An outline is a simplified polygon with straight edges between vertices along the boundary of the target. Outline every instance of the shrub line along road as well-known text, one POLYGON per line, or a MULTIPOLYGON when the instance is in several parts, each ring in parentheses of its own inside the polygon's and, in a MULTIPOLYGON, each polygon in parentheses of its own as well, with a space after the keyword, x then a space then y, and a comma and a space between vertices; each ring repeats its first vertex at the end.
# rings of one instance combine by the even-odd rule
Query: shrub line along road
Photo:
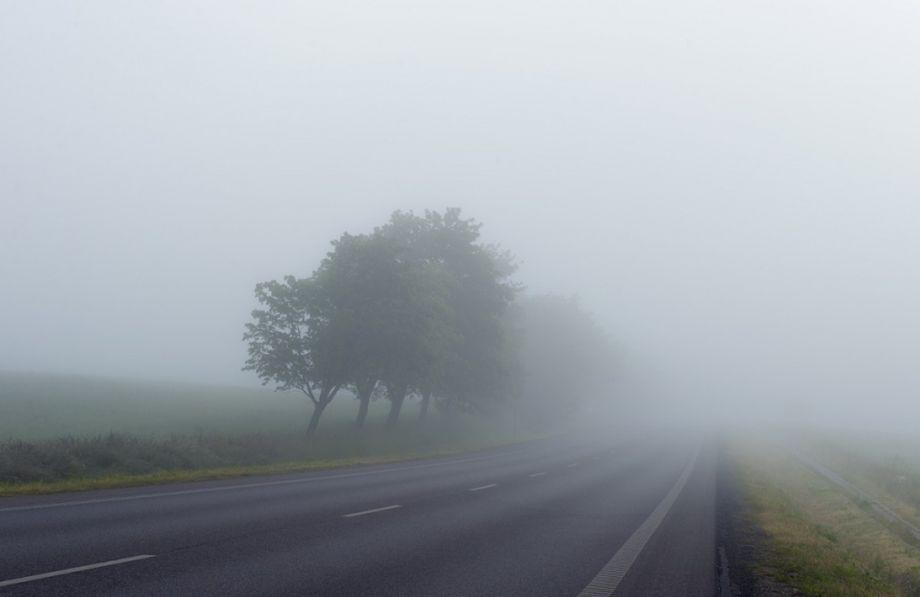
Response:
POLYGON ((0 499, 0 592, 4 595, 476 595, 713 595, 716 589, 715 538, 715 448, 690 437, 648 437, 602 441, 559 438, 467 456, 283 476, 58 495, 0 499))

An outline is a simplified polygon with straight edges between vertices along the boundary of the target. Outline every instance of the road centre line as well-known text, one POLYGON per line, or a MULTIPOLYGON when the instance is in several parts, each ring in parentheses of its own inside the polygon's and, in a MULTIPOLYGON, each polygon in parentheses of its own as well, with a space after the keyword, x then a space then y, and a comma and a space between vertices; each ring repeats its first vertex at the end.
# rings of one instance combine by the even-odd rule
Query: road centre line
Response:
POLYGON ((546 472, 544 471, 540 471, 542 472, 538 472, 530 474, 529 477, 534 478, 532 477, 537 477, 541 476, 546 475, 546 472))
POLYGON ((578 466, 578 464, 579 463, 575 462, 567 465, 567 468, 570 468, 578 466))
POLYGON ((392 505, 358 512, 346 514, 341 517, 348 518, 362 516, 375 513, 396 509, 401 508, 401 505, 392 505))
POLYGON ((44 579, 112 566, 129 563, 140 560, 154 558, 154 555, 145 554, 87 565, 64 569, 56 571, 28 576, 10 580, 0 581, 0 587, 5 587, 44 579))
POLYGON ((471 488, 467 491, 474 492, 475 492, 495 487, 499 484, 496 483, 491 483, 493 484, 489 484, 477 487, 471 488))

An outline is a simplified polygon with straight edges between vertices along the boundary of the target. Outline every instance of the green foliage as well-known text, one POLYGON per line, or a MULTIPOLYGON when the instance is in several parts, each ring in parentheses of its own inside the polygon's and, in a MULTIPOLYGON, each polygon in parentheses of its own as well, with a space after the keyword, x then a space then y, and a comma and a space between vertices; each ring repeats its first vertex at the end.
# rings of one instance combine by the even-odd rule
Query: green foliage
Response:
POLYGON ((459 209, 451 208, 443 214, 427 210, 423 216, 397 211, 386 225, 375 232, 402 244, 407 258, 425 265, 430 273, 440 279, 446 302, 440 332, 436 336, 434 358, 427 369, 416 381, 417 389, 437 394, 448 411, 455 409, 487 411, 507 395, 512 371, 509 366, 503 316, 520 288, 509 280, 516 268, 511 255, 479 242, 481 225, 473 219, 463 219, 459 209))
POLYGON ((585 398, 606 390, 611 379, 611 365, 614 361, 610 344, 604 332, 588 313, 583 310, 574 298, 546 295, 525 298, 517 302, 509 315, 507 324, 511 333, 516 385, 514 389, 525 409, 524 415, 535 424, 548 424, 566 416, 582 406, 585 398))
POLYGON ((388 223, 368 235, 343 234, 312 276, 302 280, 289 275, 282 281, 264 282, 256 286, 256 296, 262 307, 254 311, 243 338, 249 343, 249 357, 244 368, 255 371, 264 383, 275 383, 278 390, 296 389, 307 395, 315 407, 308 431, 315 429, 323 410, 343 386, 353 387, 360 401, 358 425, 379 381, 392 404, 388 423, 395 424, 406 397, 414 392, 424 396, 426 407, 433 393, 449 406, 485 410, 508 392, 510 371, 502 316, 518 288, 508 281, 515 268, 509 256, 479 242, 479 223, 462 217, 456 208, 442 214, 427 211, 424 216, 396 211, 388 223))
POLYGON ((297 389, 308 397, 313 406, 313 413, 307 428, 308 434, 316 431, 321 414, 348 381, 351 373, 353 353, 349 344, 349 326, 354 324, 341 314, 323 277, 315 276, 304 281, 288 275, 283 282, 271 281, 256 285, 256 296, 263 308, 252 311, 252 321, 247 324, 244 338, 249 344, 249 357, 243 369, 255 371, 264 384, 275 381, 277 390, 297 389))

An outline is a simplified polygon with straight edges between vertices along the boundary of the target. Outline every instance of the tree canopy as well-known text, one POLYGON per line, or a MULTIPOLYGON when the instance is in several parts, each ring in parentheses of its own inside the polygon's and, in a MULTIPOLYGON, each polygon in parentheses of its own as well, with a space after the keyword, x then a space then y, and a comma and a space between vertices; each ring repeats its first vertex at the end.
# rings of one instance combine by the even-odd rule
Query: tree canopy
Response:
POLYGON ((397 424, 404 401, 413 394, 421 399, 420 419, 425 419, 433 403, 448 416, 457 412, 491 412, 515 396, 533 404, 543 417, 572 408, 573 389, 595 375, 593 362, 606 357, 600 337, 589 318, 574 303, 547 298, 515 302, 522 288, 511 279, 517 266, 509 253, 480 241, 480 223, 463 217, 459 209, 448 209, 443 213, 428 210, 422 215, 397 210, 388 221, 367 234, 344 234, 332 242, 331 250, 309 277, 259 283, 255 293, 259 304, 245 330, 250 353, 244 368, 255 371, 264 384, 274 383, 279 390, 297 390, 305 394, 313 408, 307 432, 315 431, 323 411, 344 387, 358 398, 357 426, 363 426, 371 399, 384 396, 390 403, 388 426, 397 424))

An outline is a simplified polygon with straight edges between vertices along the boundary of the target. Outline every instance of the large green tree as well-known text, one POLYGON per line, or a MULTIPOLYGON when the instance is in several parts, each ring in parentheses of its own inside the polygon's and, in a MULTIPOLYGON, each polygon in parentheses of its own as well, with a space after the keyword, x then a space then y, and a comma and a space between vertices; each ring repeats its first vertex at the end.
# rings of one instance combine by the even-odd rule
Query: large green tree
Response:
POLYGON ((397 423, 404 402, 408 395, 428 386, 433 372, 438 370, 450 349, 453 335, 453 316, 448 298, 449 281, 442 269, 434 265, 407 259, 401 256, 394 259, 393 265, 394 279, 393 290, 380 305, 381 337, 385 348, 380 355, 381 375, 391 405, 386 424, 391 427, 397 423))
POLYGON ((375 237, 366 235, 351 235, 346 233, 332 243, 334 247, 323 261, 315 276, 326 290, 331 302, 337 309, 339 318, 349 323, 340 329, 349 336, 342 341, 349 349, 348 357, 350 366, 347 375, 348 384, 357 398, 359 407, 355 422, 357 427, 364 427, 370 403, 382 374, 380 356, 385 350, 381 316, 379 309, 384 294, 390 293, 393 282, 390 266, 392 251, 375 237))
POLYGON ((341 320, 342 344, 348 350, 349 382, 360 402, 356 423, 360 428, 364 423, 370 401, 379 383, 383 383, 391 403, 389 425, 395 424, 406 396, 437 368, 451 332, 452 319, 447 298, 448 280, 436 263, 410 258, 403 239, 376 233, 368 235, 344 235, 333 243, 333 248, 314 276, 327 293, 336 310, 336 317, 341 320))
POLYGON ((442 213, 428 211, 422 216, 397 211, 386 224, 365 235, 342 234, 310 279, 291 278, 259 284, 255 291, 262 308, 255 310, 244 337, 249 343, 249 357, 244 368, 254 370, 265 383, 274 382, 280 390, 299 389, 310 399, 314 410, 307 430, 313 433, 325 408, 343 387, 352 388, 359 402, 356 425, 363 425, 372 396, 382 387, 391 404, 387 424, 396 425, 405 399, 413 393, 422 396, 421 417, 425 418, 436 395, 447 408, 485 409, 508 391, 509 372, 503 314, 518 289, 509 281, 514 268, 511 256, 479 241, 480 223, 462 217, 457 208, 442 213))
POLYGON ((509 373, 503 323, 503 314, 519 289, 510 279, 516 267, 511 256, 495 247, 482 243, 480 239, 481 224, 473 219, 463 217, 459 208, 449 208, 443 213, 427 210, 423 216, 398 211, 376 233, 403 243, 407 257, 439 270, 445 281, 453 334, 449 338, 435 363, 420 380, 416 389, 422 394, 422 417, 427 411, 432 395, 439 395, 446 410, 483 410, 502 398, 507 387, 509 373))

